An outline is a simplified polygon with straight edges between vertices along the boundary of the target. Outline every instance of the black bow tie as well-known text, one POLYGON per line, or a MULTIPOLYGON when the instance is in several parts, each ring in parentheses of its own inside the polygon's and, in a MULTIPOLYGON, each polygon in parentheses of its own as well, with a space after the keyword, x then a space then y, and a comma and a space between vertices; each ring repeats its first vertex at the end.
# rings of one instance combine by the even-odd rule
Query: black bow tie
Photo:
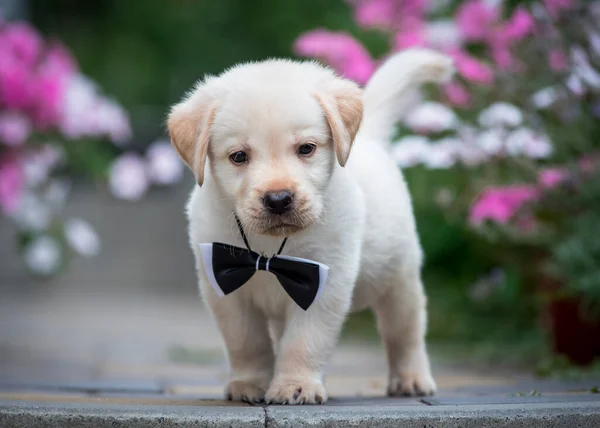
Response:
POLYGON ((236 216, 239 230, 248 249, 221 243, 214 243, 200 244, 201 255, 205 271, 210 282, 219 295, 223 296, 231 293, 246 283, 259 270, 266 271, 274 274, 285 291, 302 309, 307 310, 316 299, 326 281, 329 268, 323 264, 305 259, 280 255, 286 240, 282 244, 278 254, 269 258, 261 255, 251 250, 240 223, 236 216))

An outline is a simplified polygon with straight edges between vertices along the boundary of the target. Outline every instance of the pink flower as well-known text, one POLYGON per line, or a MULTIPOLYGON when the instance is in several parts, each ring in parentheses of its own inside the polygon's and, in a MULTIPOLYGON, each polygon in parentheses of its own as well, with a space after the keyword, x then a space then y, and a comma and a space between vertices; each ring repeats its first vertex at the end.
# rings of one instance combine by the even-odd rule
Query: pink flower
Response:
POLYGON ((24 183, 23 175, 21 169, 20 163, 16 157, 4 155, 0 160, 0 207, 5 213, 10 214, 14 212, 18 207, 20 198, 24 183))
POLYGON ((31 74, 28 68, 24 66, 13 58, 5 56, 0 51, 0 82, 0 104, 9 109, 21 110, 27 108, 31 102, 33 93, 30 84, 31 74))
POLYGON ((12 111, 0 113, 0 141, 9 146, 17 146, 21 145, 26 141, 30 134, 31 126, 29 119, 27 117, 20 113, 12 111))
POLYGON ((567 174, 564 170, 557 168, 549 168, 540 171, 538 175, 538 183, 543 187, 549 189, 554 188, 567 178, 567 174))
POLYGON ((492 30, 494 25, 498 19, 498 9, 487 5, 484 1, 478 0, 471 0, 462 4, 459 9, 456 16, 458 25, 465 39, 474 41, 478 41, 486 39, 492 30))
POLYGON ((354 14, 356 22, 361 26, 365 28, 379 28, 384 29, 389 28, 392 23, 394 8, 394 0, 369 0, 359 2, 355 8, 354 14))
POLYGON ((325 30, 315 30, 302 35, 296 42, 294 48, 295 52, 299 55, 322 59, 347 78, 352 79, 359 83, 365 83, 373 73, 375 68, 375 64, 367 50, 357 41, 349 35, 345 33, 330 32, 325 30))
POLYGON ((28 67, 34 66, 38 59, 41 51, 43 42, 41 37, 35 29, 26 23, 10 23, 5 27, 0 35, 0 44, 4 44, 11 52, 15 59, 28 67))
POLYGON ((495 37, 500 37, 507 42, 519 41, 532 33, 534 28, 534 20, 530 13, 524 9, 520 8, 517 8, 509 20, 507 20, 498 31, 498 35, 495 37))
POLYGON ((495 44, 491 49, 491 55, 498 68, 504 70, 512 68, 515 64, 515 61, 507 45, 503 44, 495 44))
POLYGON ((133 201, 140 200, 149 187, 149 183, 144 162, 142 158, 136 154, 130 153, 125 153, 115 160, 110 169, 109 184, 112 194, 119 199, 131 200, 133 201))
POLYGON ((566 56, 562 50, 555 49, 550 52, 549 57, 549 64, 552 70, 559 72, 564 71, 568 68, 568 61, 566 56))
POLYGON ((76 61, 66 47, 59 43, 54 43, 46 52, 43 63, 41 65, 41 69, 52 74, 61 76, 63 78, 68 78, 76 74, 78 69, 76 61))
POLYGON ((485 190, 475 203, 471 206, 469 222, 474 225, 479 225, 488 220, 505 225, 517 212, 524 204, 537 198, 538 194, 538 190, 533 186, 523 185, 516 185, 518 186, 494 187, 485 190))
POLYGON ((418 30, 413 31, 406 31, 397 33, 395 37, 395 49, 400 50, 407 49, 413 47, 423 47, 428 45, 427 41, 423 33, 418 30))
POLYGON ((61 104, 64 97, 65 85, 64 76, 53 72, 50 70, 39 73, 32 83, 36 96, 35 102, 32 108, 32 115, 36 128, 41 130, 45 130, 50 127, 57 125, 60 118, 61 108, 61 104))
POLYGON ((489 84, 493 81, 494 77, 492 69, 487 65, 472 57, 459 49, 453 49, 448 53, 453 57, 457 71, 461 75, 466 79, 473 82, 485 84, 489 84))
POLYGON ((455 81, 445 84, 443 88, 444 92, 450 103, 456 106, 461 107, 467 107, 470 102, 470 95, 465 87, 459 83, 455 81))

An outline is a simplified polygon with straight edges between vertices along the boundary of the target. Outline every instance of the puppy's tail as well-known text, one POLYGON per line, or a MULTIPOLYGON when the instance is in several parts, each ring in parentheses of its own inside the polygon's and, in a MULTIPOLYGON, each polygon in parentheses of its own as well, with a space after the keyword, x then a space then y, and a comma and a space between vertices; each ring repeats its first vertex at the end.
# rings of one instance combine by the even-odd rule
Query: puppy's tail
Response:
POLYGON ((449 80, 454 71, 453 60, 449 57, 434 50, 419 48, 406 50, 391 57, 376 71, 367 84, 363 94, 363 118, 359 132, 360 138, 374 139, 388 141, 392 138, 395 124, 405 116, 409 110, 419 99, 419 88, 422 83, 441 83, 449 80))

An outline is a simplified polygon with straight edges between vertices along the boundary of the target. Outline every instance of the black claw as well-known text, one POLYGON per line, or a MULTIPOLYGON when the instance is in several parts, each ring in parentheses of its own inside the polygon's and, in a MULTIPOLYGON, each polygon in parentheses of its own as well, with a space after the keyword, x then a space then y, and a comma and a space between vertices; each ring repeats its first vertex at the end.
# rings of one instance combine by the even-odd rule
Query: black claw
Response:
POLYGON ((298 387, 295 392, 293 398, 294 400, 298 399, 298 398, 302 392, 302 388, 300 387, 298 387))

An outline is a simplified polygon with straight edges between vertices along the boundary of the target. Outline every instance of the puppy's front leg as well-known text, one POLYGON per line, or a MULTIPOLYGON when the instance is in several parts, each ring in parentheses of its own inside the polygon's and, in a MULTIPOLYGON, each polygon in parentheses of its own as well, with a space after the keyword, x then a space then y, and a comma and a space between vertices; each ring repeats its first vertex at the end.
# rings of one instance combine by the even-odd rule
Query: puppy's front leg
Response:
POLYGON ((259 402, 263 400, 273 374, 274 356, 271 340, 269 336, 266 319, 262 313, 239 295, 231 295, 221 299, 209 289, 207 299, 225 342, 231 371, 230 380, 226 389, 226 397, 231 400, 251 402, 259 402))
POLYGON ((322 302, 315 302, 311 308, 305 312, 298 308, 294 308, 286 323, 286 328, 279 345, 274 378, 264 400, 268 403, 295 404, 320 404, 327 401, 327 395, 322 378, 322 369, 335 345, 351 300, 350 296, 337 297, 336 301, 324 302, 326 296, 321 296, 322 302))

